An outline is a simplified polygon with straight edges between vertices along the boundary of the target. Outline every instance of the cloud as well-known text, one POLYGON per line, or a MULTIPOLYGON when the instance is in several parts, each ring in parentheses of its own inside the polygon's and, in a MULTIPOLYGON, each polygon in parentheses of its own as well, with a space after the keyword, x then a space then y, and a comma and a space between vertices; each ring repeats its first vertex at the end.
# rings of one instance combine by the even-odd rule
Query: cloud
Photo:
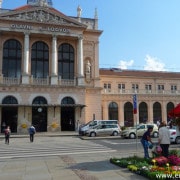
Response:
POLYGON ((128 67, 133 65, 134 64, 134 60, 126 61, 121 60, 118 66, 119 68, 124 69, 128 69, 128 67))
POLYGON ((165 64, 161 62, 161 60, 156 57, 151 57, 150 55, 146 55, 145 59, 146 63, 144 67, 144 70, 148 70, 159 71, 166 71, 165 66, 165 64))

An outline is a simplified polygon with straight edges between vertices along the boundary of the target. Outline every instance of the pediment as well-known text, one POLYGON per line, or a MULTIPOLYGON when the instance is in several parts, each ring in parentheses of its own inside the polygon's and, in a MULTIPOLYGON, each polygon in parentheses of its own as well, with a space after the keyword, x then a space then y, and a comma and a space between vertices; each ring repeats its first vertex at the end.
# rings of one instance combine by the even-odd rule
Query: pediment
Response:
POLYGON ((47 23, 59 25, 73 26, 78 27, 82 27, 86 28, 87 26, 65 15, 57 10, 53 8, 41 7, 25 6, 22 8, 17 9, 0 14, 0 18, 11 20, 31 22, 38 23, 47 23))

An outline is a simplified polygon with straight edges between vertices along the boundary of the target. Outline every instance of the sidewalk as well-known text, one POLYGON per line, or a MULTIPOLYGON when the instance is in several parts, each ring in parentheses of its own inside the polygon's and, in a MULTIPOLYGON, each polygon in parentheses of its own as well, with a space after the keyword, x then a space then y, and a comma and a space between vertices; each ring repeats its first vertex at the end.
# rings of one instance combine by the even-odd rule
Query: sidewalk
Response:
MULTIPOLYGON (((106 153, 92 154, 90 153, 86 154, 73 154, 61 155, 49 156, 25 158, 14 158, 6 159, 0 158, 0 180, 7 180, 11 179, 16 180, 32 180, 34 179, 39 180, 133 180, 145 180, 145 178, 141 176, 132 173, 126 169, 118 167, 110 163, 109 161, 111 157, 118 157, 125 156, 125 154, 122 155, 118 152, 113 153, 105 152, 106 153)), ((48 133, 35 133, 40 138, 45 136, 54 137, 58 140, 57 136, 78 136, 77 132, 50 133, 48 133)), ((10 138, 25 138, 30 136, 28 134, 20 135, 16 134, 12 134, 10 138)), ((1 140, 1 148, 15 148, 10 144, 9 146, 5 145, 3 140, 1 140)), ((27 142, 20 144, 26 146, 27 142)), ((44 141, 44 137, 41 142, 48 143, 44 141)), ((24 142, 23 139, 19 139, 19 141, 24 142)), ((5 138, 2 134, 0 138, 5 138)), ((76 143, 72 139, 72 142, 72 143, 76 143)), ((127 157, 130 154, 126 154, 127 157)))
MULTIPOLYGON (((65 136, 79 136, 78 132, 72 131, 65 131, 61 132, 38 132, 34 135, 38 137, 43 137, 47 136, 50 137, 65 136)), ((24 134, 26 133, 23 134, 11 133, 11 136, 9 137, 14 138, 24 138, 29 137, 29 134, 28 133, 24 134)), ((0 139, 3 138, 4 138, 4 133, 1 133, 0 135, 0 139)))

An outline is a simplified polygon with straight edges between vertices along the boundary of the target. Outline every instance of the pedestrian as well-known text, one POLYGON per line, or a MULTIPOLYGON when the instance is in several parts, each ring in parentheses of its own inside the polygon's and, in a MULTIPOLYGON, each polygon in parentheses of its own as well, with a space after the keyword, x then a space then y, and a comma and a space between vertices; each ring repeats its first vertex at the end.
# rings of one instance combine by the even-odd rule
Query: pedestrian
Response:
POLYGON ((159 134, 158 143, 161 147, 162 149, 162 154, 164 157, 168 157, 169 153, 170 138, 170 134, 169 130, 166 125, 166 123, 167 122, 163 121, 160 126, 159 130, 159 134))
POLYGON ((141 139, 141 142, 144 149, 144 158, 149 159, 150 158, 149 155, 148 149, 149 147, 150 142, 152 147, 153 142, 152 144, 151 136, 151 132, 153 131, 153 126, 149 126, 147 130, 143 135, 141 139))
POLYGON ((11 131, 9 126, 6 126, 8 127, 4 130, 5 138, 5 144, 8 144, 9 146, 9 140, 11 131))
POLYGON ((36 132, 35 128, 32 124, 30 128, 29 128, 30 142, 33 142, 34 140, 34 135, 36 132))
POLYGON ((159 129, 160 123, 160 121, 158 119, 156 123, 159 129))

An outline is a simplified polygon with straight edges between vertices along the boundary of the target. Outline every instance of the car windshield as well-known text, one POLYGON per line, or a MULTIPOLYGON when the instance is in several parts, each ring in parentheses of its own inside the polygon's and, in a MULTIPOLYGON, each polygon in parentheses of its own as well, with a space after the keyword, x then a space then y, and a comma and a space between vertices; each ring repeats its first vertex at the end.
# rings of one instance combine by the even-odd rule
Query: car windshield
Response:
POLYGON ((91 121, 89 122, 85 125, 93 126, 97 125, 97 122, 95 121, 91 121))

